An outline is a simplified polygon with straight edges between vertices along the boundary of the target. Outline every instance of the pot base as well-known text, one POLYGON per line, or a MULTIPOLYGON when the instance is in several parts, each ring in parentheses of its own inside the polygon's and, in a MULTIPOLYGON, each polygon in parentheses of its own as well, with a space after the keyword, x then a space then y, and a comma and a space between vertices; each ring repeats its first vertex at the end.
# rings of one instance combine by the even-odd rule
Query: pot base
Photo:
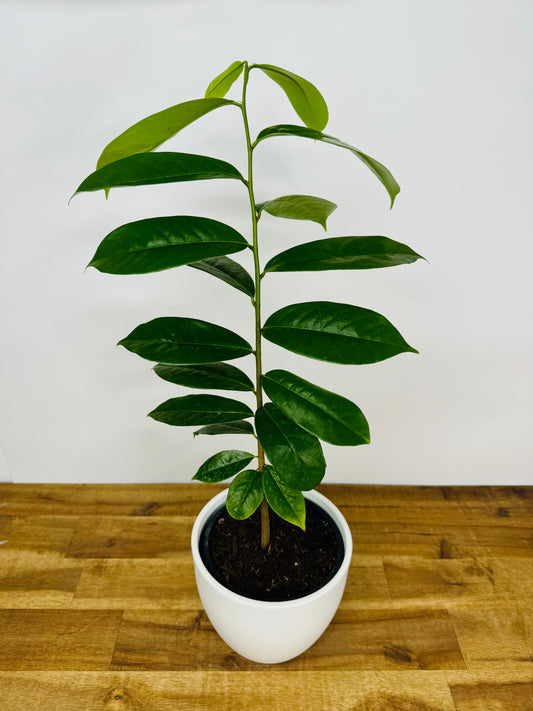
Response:
POLYGON ((284 601, 297 599, 314 592, 322 587, 333 577, 340 567, 344 556, 344 544, 339 529, 325 511, 312 502, 306 500, 306 532, 289 523, 270 511, 271 541, 268 551, 262 551, 260 545, 260 514, 259 509, 247 520, 234 520, 222 505, 210 517, 203 530, 200 540, 200 553, 204 563, 213 576, 223 585, 232 591, 252 599, 267 601, 284 601))

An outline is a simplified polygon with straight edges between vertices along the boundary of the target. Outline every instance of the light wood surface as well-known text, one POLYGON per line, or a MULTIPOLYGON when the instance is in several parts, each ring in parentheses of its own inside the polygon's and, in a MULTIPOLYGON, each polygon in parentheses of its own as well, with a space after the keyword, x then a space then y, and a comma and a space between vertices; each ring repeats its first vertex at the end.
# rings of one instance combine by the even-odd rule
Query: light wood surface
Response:
POLYGON ((189 538, 194 518, 204 503, 223 487, 212 485, 0 485, 0 710, 7 711, 162 711, 195 710, 410 711, 533 711, 533 487, 405 487, 325 485, 319 489, 342 509, 354 536, 354 554, 343 601, 330 627, 308 652, 284 664, 263 666, 241 658, 220 640, 202 609, 195 585, 189 538))

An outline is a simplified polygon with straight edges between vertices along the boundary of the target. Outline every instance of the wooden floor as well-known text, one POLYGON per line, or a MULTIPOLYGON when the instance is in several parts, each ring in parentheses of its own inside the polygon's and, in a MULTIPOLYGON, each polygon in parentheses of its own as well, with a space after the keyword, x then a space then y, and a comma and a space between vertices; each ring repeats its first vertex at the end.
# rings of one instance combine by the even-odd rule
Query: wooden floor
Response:
POLYGON ((354 555, 344 598, 335 619, 321 639, 301 657, 280 665, 264 666, 242 659, 219 639, 202 609, 196 590, 189 544, 192 523, 201 506, 222 487, 211 485, 0 485, 0 708, 4 711, 177 711, 181 710, 334 711, 533 711, 533 487, 387 487, 328 485, 320 489, 343 510, 354 536, 354 555))

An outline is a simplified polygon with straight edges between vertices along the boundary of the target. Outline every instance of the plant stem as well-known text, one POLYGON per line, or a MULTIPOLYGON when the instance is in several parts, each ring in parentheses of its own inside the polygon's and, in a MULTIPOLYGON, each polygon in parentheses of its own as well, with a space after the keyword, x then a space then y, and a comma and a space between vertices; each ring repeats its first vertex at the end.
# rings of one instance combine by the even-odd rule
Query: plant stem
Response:
MULTIPOLYGON (((259 259, 258 238, 258 221, 253 186, 253 153, 246 107, 246 94, 250 67, 245 63, 244 69, 242 99, 241 109, 246 137, 248 164, 248 178, 247 182, 251 211, 253 244, 255 295, 253 302, 255 314, 255 349, 256 371, 256 404, 258 409, 263 405, 261 380, 262 376, 261 325, 261 272, 259 259)), ((263 550, 267 550, 270 543, 270 531, 269 508, 265 497, 261 505, 261 546, 263 550)), ((258 439, 258 471, 263 473, 265 464, 265 453, 258 439)))

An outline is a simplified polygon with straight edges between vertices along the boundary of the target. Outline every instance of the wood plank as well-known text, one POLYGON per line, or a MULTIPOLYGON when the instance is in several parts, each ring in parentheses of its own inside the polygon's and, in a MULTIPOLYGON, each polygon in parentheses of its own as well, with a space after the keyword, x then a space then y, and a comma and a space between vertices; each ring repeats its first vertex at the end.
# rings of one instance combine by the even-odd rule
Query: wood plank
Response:
POLYGON ((469 670, 506 669, 516 670, 523 668, 533 670, 533 612, 530 607, 531 599, 524 600, 521 605, 501 601, 497 603, 476 601, 453 607, 450 611, 452 623, 469 670))
POLYGON ((357 552, 352 558, 352 562, 348 574, 345 591, 341 604, 346 608, 365 609, 377 607, 390 606, 391 600, 388 583, 386 579, 382 559, 378 556, 367 556, 361 555, 357 552))
POLYGON ((88 560, 84 561, 83 571, 71 603, 72 608, 113 609, 195 609, 201 607, 194 576, 192 557, 190 553, 177 555, 170 559, 116 559, 88 560))
MULTIPOLYGON (((47 515, 145 515, 157 516, 196 515, 202 505, 226 486, 200 483, 184 484, 22 484, 0 483, 0 501, 2 514, 15 515, 42 515, 45 506, 47 515)), ((475 486, 453 487, 425 486, 392 486, 324 484, 317 488, 346 511, 347 518, 351 516, 349 508, 357 508, 362 516, 370 516, 370 520, 382 520, 375 516, 388 515, 394 509, 404 522, 410 522, 409 514, 421 516, 425 509, 430 514, 423 520, 446 513, 448 523, 463 523, 466 517, 481 515, 500 518, 510 525, 515 516, 527 514, 533 517, 533 487, 475 486)), ((487 524, 487 520, 480 519, 480 523, 487 524)), ((439 523, 446 519, 439 518, 439 523)))
POLYGON ((446 672, 456 711, 520 711, 530 711, 533 707, 533 670, 529 671, 517 670, 518 671, 499 670, 487 672, 446 672))
POLYGON ((518 600, 527 601, 526 604, 530 604, 533 599, 533 550, 529 559, 523 558, 512 558, 494 559, 492 566, 496 576, 503 581, 505 581, 505 585, 509 590, 518 600))
POLYGON ((288 670, 366 670, 467 669, 447 612, 426 610, 412 611, 389 610, 339 611, 325 633, 312 647, 299 657, 279 665, 265 666, 246 659, 235 653, 219 638, 202 610, 178 611, 125 611, 111 667, 115 670, 149 670, 173 671, 225 669, 238 671, 283 669, 288 670))
POLYGON ((50 552, 37 552, 22 550, 0 550, 0 608, 21 608, 68 607, 72 600, 82 572, 82 563, 72 559, 65 559, 62 554, 50 552))
POLYGON ((432 560, 405 556, 384 558, 384 569, 394 606, 447 607, 466 602, 502 601, 507 602, 514 597, 505 574, 500 570, 496 572, 494 561, 487 559, 432 560))
POLYGON ((425 502, 414 502, 411 507, 395 505, 355 506, 339 506, 348 522, 353 525, 368 522, 384 525, 396 524, 446 526, 460 527, 493 526, 531 528, 533 513, 525 508, 499 507, 475 506, 467 507, 463 505, 425 502))
POLYGON ((80 558, 149 558, 172 557, 190 551, 190 539, 194 517, 162 516, 124 517, 110 516, 102 517, 84 516, 80 520, 65 555, 80 558))
POLYGON ((359 508, 392 507, 409 510, 427 505, 431 510, 435 507, 452 510, 461 506, 464 512, 481 508, 490 511, 500 507, 504 516, 503 509, 527 511, 533 514, 533 486, 425 486, 324 484, 324 493, 337 504, 348 508, 354 506, 359 508))
POLYGON ((432 558, 464 558, 480 556, 489 557, 530 557, 533 546, 533 525, 525 526, 476 525, 452 526, 444 524, 436 525, 429 521, 429 512, 425 522, 400 523, 396 522, 350 522, 350 527, 357 552, 361 554, 391 556, 405 555, 432 558))
POLYGON ((447 611, 426 609, 406 610, 382 608, 378 610, 339 610, 332 623, 318 642, 302 656, 288 663, 293 669, 400 670, 428 670, 467 669, 447 611))
POLYGON ((0 510, 3 515, 76 515, 172 516, 187 515, 196 516, 204 504, 226 486, 200 483, 190 484, 30 484, 22 484, 0 483, 0 504, 5 504, 0 510))
POLYGON ((13 610, 0 610, 0 628, 2 632, 2 644, 0 650, 0 670, 108 670, 115 644, 122 615, 120 611, 56 610, 15 609, 13 610))
POLYGON ((268 673, 251 671, 244 673, 216 672, 40 672, 31 674, 24 672, 0 672, 0 687, 3 691, 4 711, 49 711, 56 708, 66 711, 211 711, 248 711, 252 709, 271 711, 293 708, 306 711, 456 711, 449 691, 444 672, 417 671, 407 674, 403 672, 272 672, 268 673))
POLYGON ((1 550, 20 550, 45 551, 65 553, 69 545, 78 521, 77 517, 71 516, 12 516, 0 515, 0 541, 4 542, 1 550))

